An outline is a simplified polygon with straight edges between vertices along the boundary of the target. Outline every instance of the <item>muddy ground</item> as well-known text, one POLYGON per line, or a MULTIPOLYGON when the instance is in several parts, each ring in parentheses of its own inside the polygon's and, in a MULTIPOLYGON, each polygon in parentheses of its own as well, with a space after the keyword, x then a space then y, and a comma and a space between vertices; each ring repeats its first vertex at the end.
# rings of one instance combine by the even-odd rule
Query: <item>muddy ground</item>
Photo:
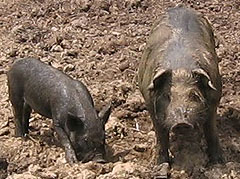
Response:
POLYGON ((240 1, 234 0, 201 0, 197 1, 187 0, 101 0, 0 0, 0 7, 0 157, 0 178, 17 179, 27 178, 31 179, 38 178, 76 178, 89 179, 96 178, 100 179, 149 178, 164 176, 163 168, 155 166, 155 135, 149 115, 145 108, 143 99, 139 93, 136 81, 136 72, 151 26, 161 13, 167 9, 181 3, 193 8, 202 13, 209 19, 213 27, 217 40, 217 53, 221 60, 220 67, 223 83, 223 95, 218 111, 217 125, 226 163, 222 165, 207 166, 206 147, 205 140, 199 135, 191 135, 192 141, 176 143, 172 138, 171 152, 174 157, 174 163, 169 173, 171 178, 194 178, 235 179, 240 178, 240 62, 240 1), (52 121, 37 114, 32 114, 31 119, 30 138, 26 140, 14 137, 13 113, 8 98, 6 79, 6 73, 13 61, 22 57, 37 57, 87 85, 93 96, 97 108, 101 109, 107 102, 112 101, 114 108, 106 127, 108 150, 108 164, 99 164, 92 162, 75 164, 71 166, 65 162, 65 154, 59 143, 53 130, 52 121))

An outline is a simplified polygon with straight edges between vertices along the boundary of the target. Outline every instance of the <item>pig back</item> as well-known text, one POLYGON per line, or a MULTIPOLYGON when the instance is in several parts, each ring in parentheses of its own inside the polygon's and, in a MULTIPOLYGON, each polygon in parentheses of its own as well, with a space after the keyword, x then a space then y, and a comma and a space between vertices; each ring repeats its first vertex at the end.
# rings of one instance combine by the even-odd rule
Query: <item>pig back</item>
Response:
POLYGON ((32 58, 26 58, 24 59, 20 59, 14 62, 8 74, 8 79, 10 88, 18 92, 18 94, 24 97, 25 102, 31 106, 35 111, 49 118, 52 118, 53 105, 58 105, 66 103, 73 104, 69 103, 71 99, 71 93, 74 93, 74 86, 73 79, 69 77, 60 71, 44 63, 39 60, 32 58))
POLYGON ((140 90, 147 104, 149 102, 151 97, 149 87, 150 87, 156 73, 162 70, 168 70, 172 71, 180 69, 184 69, 190 72, 195 69, 203 69, 209 76, 217 90, 218 96, 217 98, 220 98, 221 90, 221 83, 218 66, 218 59, 215 50, 215 43, 212 29, 208 21, 202 15, 198 14, 194 11, 181 6, 178 6, 161 15, 152 28, 146 47, 139 64, 138 77, 138 82, 140 90))

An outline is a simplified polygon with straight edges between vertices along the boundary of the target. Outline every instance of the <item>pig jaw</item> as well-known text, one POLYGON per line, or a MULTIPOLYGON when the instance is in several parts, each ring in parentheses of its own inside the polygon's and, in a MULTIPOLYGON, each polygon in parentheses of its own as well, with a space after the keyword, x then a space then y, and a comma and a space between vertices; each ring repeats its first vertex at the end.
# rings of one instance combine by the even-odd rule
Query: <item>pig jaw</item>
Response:
POLYGON ((85 148, 85 151, 79 151, 77 154, 77 156, 78 160, 83 162, 84 163, 91 161, 94 161, 98 163, 106 163, 105 156, 105 151, 104 144, 103 146, 97 148, 89 149, 86 150, 85 148))
MULTIPOLYGON (((90 133, 88 132, 84 134, 77 134, 74 132, 70 132, 70 140, 76 154, 76 156, 78 160, 83 162, 84 163, 92 160, 93 161, 100 163, 105 163, 104 156, 105 158, 105 138, 103 130, 102 132, 95 130, 95 132, 98 131, 98 132, 93 135, 93 133, 90 133)), ((89 130, 85 129, 87 131, 91 131, 93 130, 89 130)))
POLYGON ((92 151, 88 153, 84 156, 85 157, 81 159, 83 163, 85 163, 89 161, 93 161, 99 163, 106 163, 106 160, 104 158, 104 154, 100 153, 97 153, 93 151, 92 151))
POLYGON ((181 122, 183 123, 178 123, 172 126, 170 130, 171 131, 176 134, 184 134, 184 133, 193 129, 194 129, 194 125, 190 124, 192 123, 186 122, 181 122))

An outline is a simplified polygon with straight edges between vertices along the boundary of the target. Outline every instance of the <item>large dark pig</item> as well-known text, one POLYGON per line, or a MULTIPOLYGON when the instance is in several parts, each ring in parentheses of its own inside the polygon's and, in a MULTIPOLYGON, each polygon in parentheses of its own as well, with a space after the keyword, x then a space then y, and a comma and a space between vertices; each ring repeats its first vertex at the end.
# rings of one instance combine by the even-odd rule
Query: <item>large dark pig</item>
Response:
POLYGON ((215 51, 215 45, 213 33, 208 21, 202 16, 193 11, 182 6, 178 6, 167 11, 167 13, 163 14, 153 27, 145 50, 140 63, 138 75, 138 81, 140 90, 144 98, 152 119, 157 138, 158 164, 165 162, 169 162, 169 131, 176 133, 186 131, 196 128, 198 126, 203 126, 203 129, 207 143, 207 152, 210 162, 216 163, 224 161, 223 159, 216 128, 216 112, 221 96, 222 88, 218 65, 218 58, 215 51))
POLYGON ((54 127, 61 143, 65 150, 66 156, 66 160, 71 163, 77 162, 79 160, 85 161, 93 160, 99 162, 104 162, 105 146, 105 131, 104 126, 110 114, 111 106, 109 103, 98 115, 95 109, 92 97, 86 87, 79 81, 75 80, 58 70, 36 59, 29 58, 17 60, 12 66, 7 75, 8 79, 9 95, 14 111, 15 134, 22 137, 28 134, 29 123, 29 119, 32 109, 38 113, 48 118, 52 118, 54 127))

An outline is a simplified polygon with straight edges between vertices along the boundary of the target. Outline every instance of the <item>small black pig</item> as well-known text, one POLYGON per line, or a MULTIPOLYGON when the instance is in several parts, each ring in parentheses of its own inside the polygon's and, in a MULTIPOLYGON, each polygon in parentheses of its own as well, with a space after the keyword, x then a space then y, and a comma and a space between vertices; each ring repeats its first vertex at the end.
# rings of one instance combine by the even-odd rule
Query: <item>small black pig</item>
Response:
POLYGON ((138 78, 138 82, 140 90, 143 96, 152 119, 157 138, 158 164, 165 162, 169 162, 169 131, 176 133, 186 131, 196 128, 198 126, 202 126, 207 143, 207 151, 210 162, 215 163, 222 163, 223 159, 216 128, 216 111, 221 97, 222 89, 221 79, 218 66, 219 61, 215 51, 215 44, 213 32, 209 22, 201 15, 193 11, 182 6, 178 6, 167 11, 167 13, 163 14, 153 27, 145 50, 139 65, 138 78))
POLYGON ((59 137, 61 143, 65 150, 66 156, 66 160, 70 163, 74 163, 81 159, 84 162, 91 160, 99 162, 104 162, 105 148, 105 131, 104 126, 109 117, 111 109, 111 104, 107 105, 98 115, 95 109, 93 100, 87 88, 79 81, 75 80, 58 70, 36 59, 30 58, 17 60, 13 65, 7 75, 8 79, 9 96, 13 107, 15 120, 15 136, 22 137, 28 134, 29 123, 29 119, 32 109, 38 113, 48 118, 52 118, 55 130, 59 137))

